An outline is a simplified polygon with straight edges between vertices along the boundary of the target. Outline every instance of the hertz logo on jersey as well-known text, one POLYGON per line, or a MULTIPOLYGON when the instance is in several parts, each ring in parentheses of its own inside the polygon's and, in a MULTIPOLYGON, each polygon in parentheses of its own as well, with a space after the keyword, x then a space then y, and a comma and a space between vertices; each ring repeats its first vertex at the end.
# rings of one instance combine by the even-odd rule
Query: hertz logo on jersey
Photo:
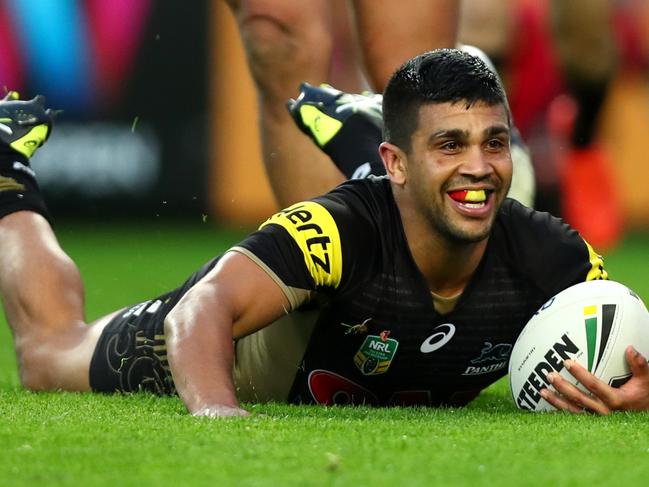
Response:
POLYGON ((303 202, 294 205, 274 215, 261 225, 260 229, 270 224, 277 224, 284 228, 297 244, 303 254, 306 266, 316 286, 324 286, 337 287, 340 283, 342 275, 342 254, 340 236, 336 223, 326 208, 316 202, 303 202))

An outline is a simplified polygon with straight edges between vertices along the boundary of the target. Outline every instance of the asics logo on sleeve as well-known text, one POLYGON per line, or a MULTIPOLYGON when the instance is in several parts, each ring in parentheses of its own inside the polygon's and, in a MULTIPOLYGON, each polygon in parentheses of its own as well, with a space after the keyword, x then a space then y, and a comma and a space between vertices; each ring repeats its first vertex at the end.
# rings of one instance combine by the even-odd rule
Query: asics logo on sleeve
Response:
POLYGON ((420 351, 423 353, 430 353, 440 349, 451 340, 455 333, 456 329, 455 325, 449 323, 445 323, 434 328, 434 330, 438 330, 423 341, 420 347, 420 351))

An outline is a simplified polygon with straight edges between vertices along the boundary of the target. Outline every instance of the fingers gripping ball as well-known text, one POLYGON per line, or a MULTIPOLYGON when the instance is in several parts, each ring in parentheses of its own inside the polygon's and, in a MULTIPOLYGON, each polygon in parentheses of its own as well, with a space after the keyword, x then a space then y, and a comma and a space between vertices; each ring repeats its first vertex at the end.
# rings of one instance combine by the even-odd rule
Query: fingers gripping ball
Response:
POLYGON ((45 98, 39 95, 30 100, 19 100, 16 92, 11 91, 0 102, 0 144, 29 159, 34 153, 47 139, 51 133, 54 115, 53 111, 45 108, 45 98))
POLYGON ((595 280, 575 285, 555 295, 528 322, 513 348, 509 366, 510 382, 513 399, 519 408, 535 411, 546 411, 555 409, 540 394, 541 388, 553 389, 547 375, 553 372, 559 373, 567 381, 587 392, 567 370, 565 361, 569 359, 577 363, 612 388, 621 387, 630 378, 632 373, 626 358, 626 350, 631 345, 645 357, 649 355, 649 313, 638 295, 623 285, 613 281, 595 280))

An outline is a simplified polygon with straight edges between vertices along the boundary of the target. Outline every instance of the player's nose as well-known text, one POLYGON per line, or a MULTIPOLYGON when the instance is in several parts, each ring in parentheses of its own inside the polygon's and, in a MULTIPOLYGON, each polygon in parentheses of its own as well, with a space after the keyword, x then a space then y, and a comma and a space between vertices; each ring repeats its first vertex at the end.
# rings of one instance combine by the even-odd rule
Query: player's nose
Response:
POLYGON ((493 167, 490 162, 489 159, 480 146, 471 146, 469 150, 467 151, 460 167, 460 172, 466 175, 470 175, 477 178, 481 178, 490 175, 493 171, 493 167))

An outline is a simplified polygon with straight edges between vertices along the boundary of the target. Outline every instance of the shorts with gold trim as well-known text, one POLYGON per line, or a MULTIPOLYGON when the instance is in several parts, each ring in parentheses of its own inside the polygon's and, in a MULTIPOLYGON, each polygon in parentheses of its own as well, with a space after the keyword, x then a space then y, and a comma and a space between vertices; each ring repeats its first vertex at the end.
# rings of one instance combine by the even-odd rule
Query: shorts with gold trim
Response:
POLYGON ((175 388, 168 364, 164 331, 164 319, 186 292, 214 267, 219 258, 215 258, 204 265, 187 280, 182 286, 157 298, 139 303, 118 313, 105 327, 99 339, 90 364, 90 384, 93 391, 110 393, 115 392, 129 392, 146 391, 162 395, 175 394, 175 388))

